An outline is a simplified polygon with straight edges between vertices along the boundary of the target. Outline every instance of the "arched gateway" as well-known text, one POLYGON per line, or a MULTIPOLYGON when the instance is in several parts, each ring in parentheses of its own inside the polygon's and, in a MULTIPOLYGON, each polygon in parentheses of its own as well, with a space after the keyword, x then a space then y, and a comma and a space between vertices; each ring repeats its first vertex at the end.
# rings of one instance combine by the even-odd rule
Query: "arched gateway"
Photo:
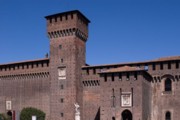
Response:
POLYGON ((133 120, 132 117, 132 113, 128 110, 124 110, 121 115, 122 116, 122 120, 133 120))

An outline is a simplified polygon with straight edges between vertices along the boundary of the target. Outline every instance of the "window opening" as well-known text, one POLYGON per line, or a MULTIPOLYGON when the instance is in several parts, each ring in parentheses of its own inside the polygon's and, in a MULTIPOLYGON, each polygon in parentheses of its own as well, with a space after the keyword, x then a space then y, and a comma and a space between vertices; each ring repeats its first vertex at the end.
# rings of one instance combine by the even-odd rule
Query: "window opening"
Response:
POLYGON ((112 107, 115 107, 115 96, 114 87, 112 90, 112 107))
POLYGON ((104 81, 107 82, 107 75, 105 73, 104 77, 104 81))
POLYGON ((61 113, 61 117, 64 117, 64 113, 61 113))
POLYGON ((176 69, 180 68, 179 67, 179 62, 176 62, 176 69))
POLYGON ((165 120, 171 120, 171 113, 170 112, 166 112, 165 118, 166 116, 165 120))
POLYGON ((154 63, 152 66, 154 71, 155 69, 156 71, 156 65, 154 63))
POLYGON ((129 76, 130 78, 129 73, 126 74, 127 80, 129 80, 129 76))
POLYGON ((119 80, 122 80, 122 75, 123 74, 119 73, 119 80))
POLYGON ((135 72, 134 75, 134 80, 137 80, 137 72, 135 72))
POLYGON ((168 69, 171 69, 171 64, 172 63, 168 62, 168 69))
POLYGON ((172 91, 172 82, 169 78, 165 80, 165 91, 172 91))
POLYGON ((87 75, 89 75, 89 69, 86 70, 87 75))
POLYGON ((63 97, 62 99, 61 97, 61 103, 65 102, 64 101, 63 97))
POLYGON ((112 117, 112 120, 115 120, 115 117, 112 117))
POLYGON ((114 74, 111 75, 112 81, 114 81, 114 74))
POLYGON ((62 45, 59 45, 59 49, 62 49, 62 45))
POLYGON ((64 89, 64 86, 63 85, 59 86, 62 88, 60 89, 64 89))
POLYGON ((93 74, 96 74, 96 70, 97 69, 93 68, 93 74))
POLYGON ((160 63, 160 69, 163 70, 163 63, 160 63))

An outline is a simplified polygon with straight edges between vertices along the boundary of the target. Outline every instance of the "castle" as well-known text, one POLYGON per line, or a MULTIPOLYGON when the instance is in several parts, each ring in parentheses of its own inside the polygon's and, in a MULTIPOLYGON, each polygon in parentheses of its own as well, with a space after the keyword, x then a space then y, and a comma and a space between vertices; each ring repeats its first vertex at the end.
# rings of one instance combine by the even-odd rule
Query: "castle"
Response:
POLYGON ((180 120, 180 56, 163 58, 153 60, 149 61, 103 65, 91 66, 87 64, 85 59, 86 51, 86 43, 88 36, 88 25, 90 22, 82 13, 77 10, 47 16, 45 17, 47 22, 47 33, 50 40, 50 56, 43 59, 33 60, 4 64, 0 64, 0 113, 5 113, 9 111, 13 111, 14 119, 18 120, 19 113, 23 108, 31 106, 43 110, 46 114, 46 120, 74 120, 75 112, 74 103, 78 103, 80 107, 80 112, 81 120, 180 120))

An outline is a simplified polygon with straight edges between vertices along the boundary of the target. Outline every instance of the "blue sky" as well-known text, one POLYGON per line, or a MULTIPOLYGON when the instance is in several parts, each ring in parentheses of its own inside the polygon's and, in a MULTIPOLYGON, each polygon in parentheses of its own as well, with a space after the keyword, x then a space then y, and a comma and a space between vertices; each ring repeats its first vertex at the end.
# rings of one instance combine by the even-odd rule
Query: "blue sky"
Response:
POLYGON ((86 55, 87 63, 92 65, 101 64, 106 64, 126 62, 131 62, 149 60, 169 56, 176 56, 180 55, 180 0, 170 0, 0 0, 0 42, 1 40, 0 49, 0 64, 4 63, 13 62, 43 58, 48 51, 49 53, 49 41, 46 32, 46 22, 44 16, 56 13, 72 10, 80 10, 85 16, 91 20, 89 27, 89 38, 87 44, 87 50, 86 55))

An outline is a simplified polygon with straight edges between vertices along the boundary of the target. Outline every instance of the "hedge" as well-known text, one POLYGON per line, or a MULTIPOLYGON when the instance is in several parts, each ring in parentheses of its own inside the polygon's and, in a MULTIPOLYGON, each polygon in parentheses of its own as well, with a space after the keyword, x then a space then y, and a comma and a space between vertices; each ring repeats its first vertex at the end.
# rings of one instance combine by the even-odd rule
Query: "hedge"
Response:
POLYGON ((20 120, 32 120, 32 116, 36 116, 37 118, 37 120, 45 120, 45 113, 42 111, 38 109, 30 107, 29 107, 22 109, 22 110, 20 114, 20 120))

